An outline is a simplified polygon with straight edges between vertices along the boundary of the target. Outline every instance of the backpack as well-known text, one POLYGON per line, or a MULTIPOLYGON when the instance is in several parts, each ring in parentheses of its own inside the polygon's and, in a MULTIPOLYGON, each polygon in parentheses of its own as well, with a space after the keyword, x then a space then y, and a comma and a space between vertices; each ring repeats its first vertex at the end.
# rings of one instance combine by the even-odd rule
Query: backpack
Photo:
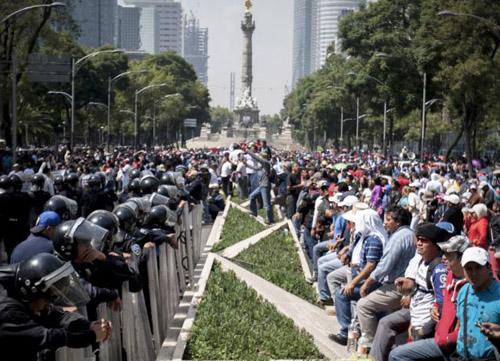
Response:
POLYGON ((435 293, 435 292, 432 281, 432 273, 436 266, 441 262, 441 258, 439 257, 431 261, 431 263, 430 263, 427 271, 426 278, 427 287, 430 292, 435 293))

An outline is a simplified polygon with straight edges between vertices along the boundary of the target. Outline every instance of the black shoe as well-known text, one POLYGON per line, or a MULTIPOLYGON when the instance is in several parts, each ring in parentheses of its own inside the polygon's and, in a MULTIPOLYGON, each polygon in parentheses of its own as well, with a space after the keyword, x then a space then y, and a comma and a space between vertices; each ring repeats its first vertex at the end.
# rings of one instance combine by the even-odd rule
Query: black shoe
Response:
POLYGON ((347 337, 343 336, 340 334, 332 334, 328 335, 328 338, 333 341, 341 345, 346 346, 347 346, 347 337))

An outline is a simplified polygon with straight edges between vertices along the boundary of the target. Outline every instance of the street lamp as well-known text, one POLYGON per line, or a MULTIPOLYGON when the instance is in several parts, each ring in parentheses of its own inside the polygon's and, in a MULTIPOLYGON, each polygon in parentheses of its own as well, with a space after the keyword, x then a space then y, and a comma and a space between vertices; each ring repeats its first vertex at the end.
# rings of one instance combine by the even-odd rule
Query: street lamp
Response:
POLYGON ((408 59, 407 58, 384 53, 376 53, 374 57, 385 58, 392 58, 399 59, 411 65, 420 77, 421 77, 423 85, 422 86, 423 90, 422 95, 422 115, 421 120, 422 118, 421 124, 420 155, 420 159, 423 159, 423 153, 425 136, 426 122, 426 99, 427 93, 426 95, 427 85, 427 72, 420 73, 416 64, 408 59))
MULTIPOLYGON (((16 162, 17 156, 16 149, 17 151, 17 80, 17 49, 18 48, 14 47, 12 53, 12 66, 13 70, 12 83, 12 137, 13 161, 16 162)), ((41 8, 64 7, 66 6, 66 4, 59 2, 48 4, 40 4, 26 7, 18 10, 8 15, 1 20, 1 24, 5 25, 0 35, 8 29, 7 22, 10 18, 14 17, 18 17, 31 10, 41 8)))
POLYGON ((135 91, 135 115, 134 136, 134 150, 138 150, 137 146, 138 144, 138 96, 143 92, 146 90, 153 88, 160 87, 164 87, 169 85, 165 83, 160 83, 158 84, 152 84, 145 87, 139 90, 135 91))
MULTIPOLYGON (((384 100, 384 108, 383 129, 383 150, 384 156, 387 156, 386 136, 386 132, 387 110, 387 100, 384 100)), ((350 72, 346 75, 351 76, 357 76, 364 77, 371 80, 384 87, 386 86, 386 83, 375 77, 371 76, 367 74, 362 74, 350 72)), ((358 98, 358 102, 359 104, 359 100, 358 98)))
POLYGON ((484 24, 491 29, 493 33, 499 42, 500 40, 500 26, 485 18, 472 14, 464 13, 460 13, 448 10, 438 12, 438 16, 459 16, 472 18, 477 20, 483 23, 484 24))
POLYGON ((107 108, 108 106, 107 119, 108 129, 106 141, 106 146, 109 147, 111 135, 111 97, 112 87, 113 83, 117 81, 123 77, 133 74, 142 74, 149 73, 149 71, 147 70, 141 70, 137 71, 130 71, 124 72, 112 78, 108 76, 108 103, 107 108))
MULTIPOLYGON (((156 104, 157 100, 155 100, 153 104, 153 143, 156 143, 156 130, 157 126, 156 117, 156 104)), ((162 99, 166 99, 178 97, 182 97, 182 94, 178 93, 173 93, 175 94, 169 94, 162 97, 162 99)))
MULTIPOLYGON (((340 124, 341 132, 339 142, 340 140, 340 147, 342 147, 343 137, 343 128, 344 118, 343 120, 344 114, 344 109, 345 108, 341 107, 341 119, 340 124)), ((337 90, 348 91, 347 88, 343 87, 335 86, 328 86, 327 89, 333 89, 337 90)), ((357 124, 356 135, 356 140, 358 143, 359 139, 359 123, 357 124)), ((359 114, 359 98, 356 99, 357 114, 359 114)))
POLYGON ((113 50, 105 50, 94 52, 83 57, 75 61, 74 57, 72 60, 71 87, 72 104, 71 109, 71 124, 70 147, 73 151, 74 141, 74 136, 75 114, 75 78, 76 74, 81 66, 87 61, 92 58, 102 54, 124 53, 124 51, 120 49, 115 49, 113 50))

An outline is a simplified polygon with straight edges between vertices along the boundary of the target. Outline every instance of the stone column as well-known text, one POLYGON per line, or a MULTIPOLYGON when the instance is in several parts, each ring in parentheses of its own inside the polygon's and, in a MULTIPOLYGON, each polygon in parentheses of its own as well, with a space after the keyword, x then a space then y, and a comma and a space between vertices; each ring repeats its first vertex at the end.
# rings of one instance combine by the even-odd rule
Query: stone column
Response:
POLYGON ((245 14, 245 18, 242 23, 241 28, 243 32, 243 53, 242 76, 242 92, 244 92, 247 88, 250 96, 252 95, 253 68, 252 57, 253 57, 252 46, 252 39, 253 33, 255 29, 255 23, 252 19, 252 14, 249 12, 245 14))

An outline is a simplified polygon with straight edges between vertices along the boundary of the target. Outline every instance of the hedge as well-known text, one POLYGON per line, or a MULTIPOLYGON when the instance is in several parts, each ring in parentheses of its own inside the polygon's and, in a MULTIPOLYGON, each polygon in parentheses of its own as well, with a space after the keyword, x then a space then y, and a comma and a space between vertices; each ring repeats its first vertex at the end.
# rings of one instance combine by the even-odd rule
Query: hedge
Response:
POLYGON ((316 302, 316 293, 313 287, 306 282, 302 269, 301 264, 293 238, 287 231, 280 230, 261 240, 256 244, 251 246, 238 255, 234 261, 244 267, 261 277, 291 293, 313 304, 316 302))
POLYGON ((245 283, 240 282, 232 271, 223 272, 218 264, 214 262, 214 266, 192 327, 184 358, 188 360, 257 360, 284 359, 319 359, 324 357, 313 343, 312 337, 303 330, 299 330, 294 324, 292 320, 279 313, 273 305, 259 297, 255 291, 247 287, 245 283))

